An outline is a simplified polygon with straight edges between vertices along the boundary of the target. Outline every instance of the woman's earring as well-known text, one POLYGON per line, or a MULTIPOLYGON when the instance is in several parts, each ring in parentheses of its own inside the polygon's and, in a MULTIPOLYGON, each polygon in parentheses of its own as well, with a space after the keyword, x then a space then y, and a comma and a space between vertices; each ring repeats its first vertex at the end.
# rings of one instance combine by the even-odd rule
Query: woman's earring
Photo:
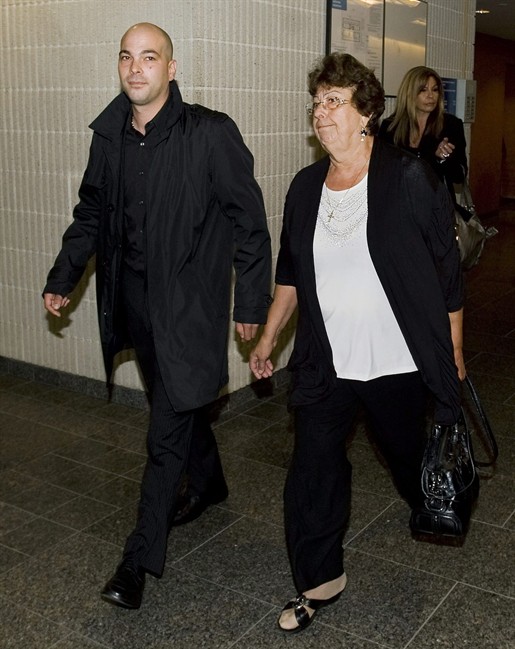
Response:
POLYGON ((367 135, 367 131, 365 127, 362 127, 360 132, 361 138, 361 142, 364 142, 365 138, 367 135))

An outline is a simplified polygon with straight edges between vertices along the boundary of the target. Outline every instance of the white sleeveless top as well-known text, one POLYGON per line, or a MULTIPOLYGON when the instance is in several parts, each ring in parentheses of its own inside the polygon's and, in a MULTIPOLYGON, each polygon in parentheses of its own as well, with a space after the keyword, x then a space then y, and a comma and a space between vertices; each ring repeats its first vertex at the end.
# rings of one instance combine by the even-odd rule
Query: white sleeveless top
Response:
POLYGON ((333 354, 333 361, 338 378, 368 381, 381 376, 417 371, 416 366, 399 327, 371 260, 366 236, 368 212, 367 195, 368 174, 362 181, 348 190, 332 191, 324 185, 321 198, 314 239, 314 258, 317 292, 327 333, 333 354))

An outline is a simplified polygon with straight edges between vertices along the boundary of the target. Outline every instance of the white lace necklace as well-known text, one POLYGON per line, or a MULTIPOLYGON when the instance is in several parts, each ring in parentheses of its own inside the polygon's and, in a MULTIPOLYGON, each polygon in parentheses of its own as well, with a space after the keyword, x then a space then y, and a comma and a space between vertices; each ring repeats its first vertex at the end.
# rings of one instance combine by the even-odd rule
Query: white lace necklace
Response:
POLYGON ((326 191, 327 200, 328 204, 331 209, 328 219, 330 221, 334 216, 334 212, 337 211, 340 206, 343 202, 346 197, 348 192, 354 187, 357 179, 360 175, 366 166, 369 161, 369 157, 367 157, 363 165, 359 170, 350 183, 350 185, 336 205, 332 208, 332 203, 330 199, 326 184, 324 184, 326 191))
POLYGON ((324 184, 318 215, 318 219, 326 235, 334 245, 342 246, 357 233, 360 227, 367 218, 367 175, 355 186, 344 191, 344 195, 334 204, 330 197, 328 187, 324 184))

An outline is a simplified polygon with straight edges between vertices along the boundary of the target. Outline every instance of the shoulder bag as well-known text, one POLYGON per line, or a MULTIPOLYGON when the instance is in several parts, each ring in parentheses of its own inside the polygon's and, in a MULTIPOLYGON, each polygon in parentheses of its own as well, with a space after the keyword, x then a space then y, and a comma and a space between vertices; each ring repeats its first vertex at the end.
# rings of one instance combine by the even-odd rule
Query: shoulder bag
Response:
POLYGON ((487 237, 487 232, 481 223, 475 209, 467 179, 465 175, 462 185, 462 189, 459 204, 455 203, 455 221, 456 233, 462 266, 466 270, 468 270, 477 264, 482 253, 487 237))
POLYGON ((453 425, 433 425, 422 462, 421 484, 424 495, 423 506, 413 510, 410 519, 410 530, 415 534, 451 537, 463 537, 466 533, 473 506, 479 494, 479 478, 475 467, 493 465, 498 455, 498 447, 487 417, 472 383, 468 376, 465 381, 477 414, 478 423, 490 444, 492 459, 488 462, 479 462, 475 460, 472 445, 471 432, 463 409, 457 422, 453 425))

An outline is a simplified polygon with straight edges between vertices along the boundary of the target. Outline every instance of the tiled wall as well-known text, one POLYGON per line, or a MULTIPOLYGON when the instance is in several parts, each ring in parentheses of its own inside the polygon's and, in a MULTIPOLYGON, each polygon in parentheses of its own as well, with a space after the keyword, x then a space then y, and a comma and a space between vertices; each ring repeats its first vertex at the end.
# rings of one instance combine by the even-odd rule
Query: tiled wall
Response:
MULTIPOLYGON (((315 152, 308 142, 309 126, 304 114, 306 70, 324 49, 326 0, 145 0, 135 3, 119 0, 1 0, 0 15, 2 73, 0 77, 0 183, 0 269, 0 356, 102 380, 103 376, 95 309, 94 277, 90 271, 75 293, 73 307, 62 321, 49 321, 45 316, 40 295, 47 272, 59 248, 61 234, 69 222, 85 163, 91 135, 87 125, 118 91, 116 61, 120 35, 131 25, 143 20, 159 24, 173 36, 178 67, 178 81, 186 101, 198 102, 229 113, 236 121, 256 159, 256 175, 264 193, 274 248, 276 255, 284 194, 295 171, 312 161, 315 152)), ((471 77, 473 54, 473 13, 476 0, 429 0, 428 63, 447 76, 471 77)), ((249 375, 244 358, 246 351, 230 338, 230 391, 248 384, 249 375)), ((133 361, 122 363, 115 376, 118 384, 136 388, 141 384, 133 361)), ((278 360, 282 366, 290 349, 288 344, 278 360)))

